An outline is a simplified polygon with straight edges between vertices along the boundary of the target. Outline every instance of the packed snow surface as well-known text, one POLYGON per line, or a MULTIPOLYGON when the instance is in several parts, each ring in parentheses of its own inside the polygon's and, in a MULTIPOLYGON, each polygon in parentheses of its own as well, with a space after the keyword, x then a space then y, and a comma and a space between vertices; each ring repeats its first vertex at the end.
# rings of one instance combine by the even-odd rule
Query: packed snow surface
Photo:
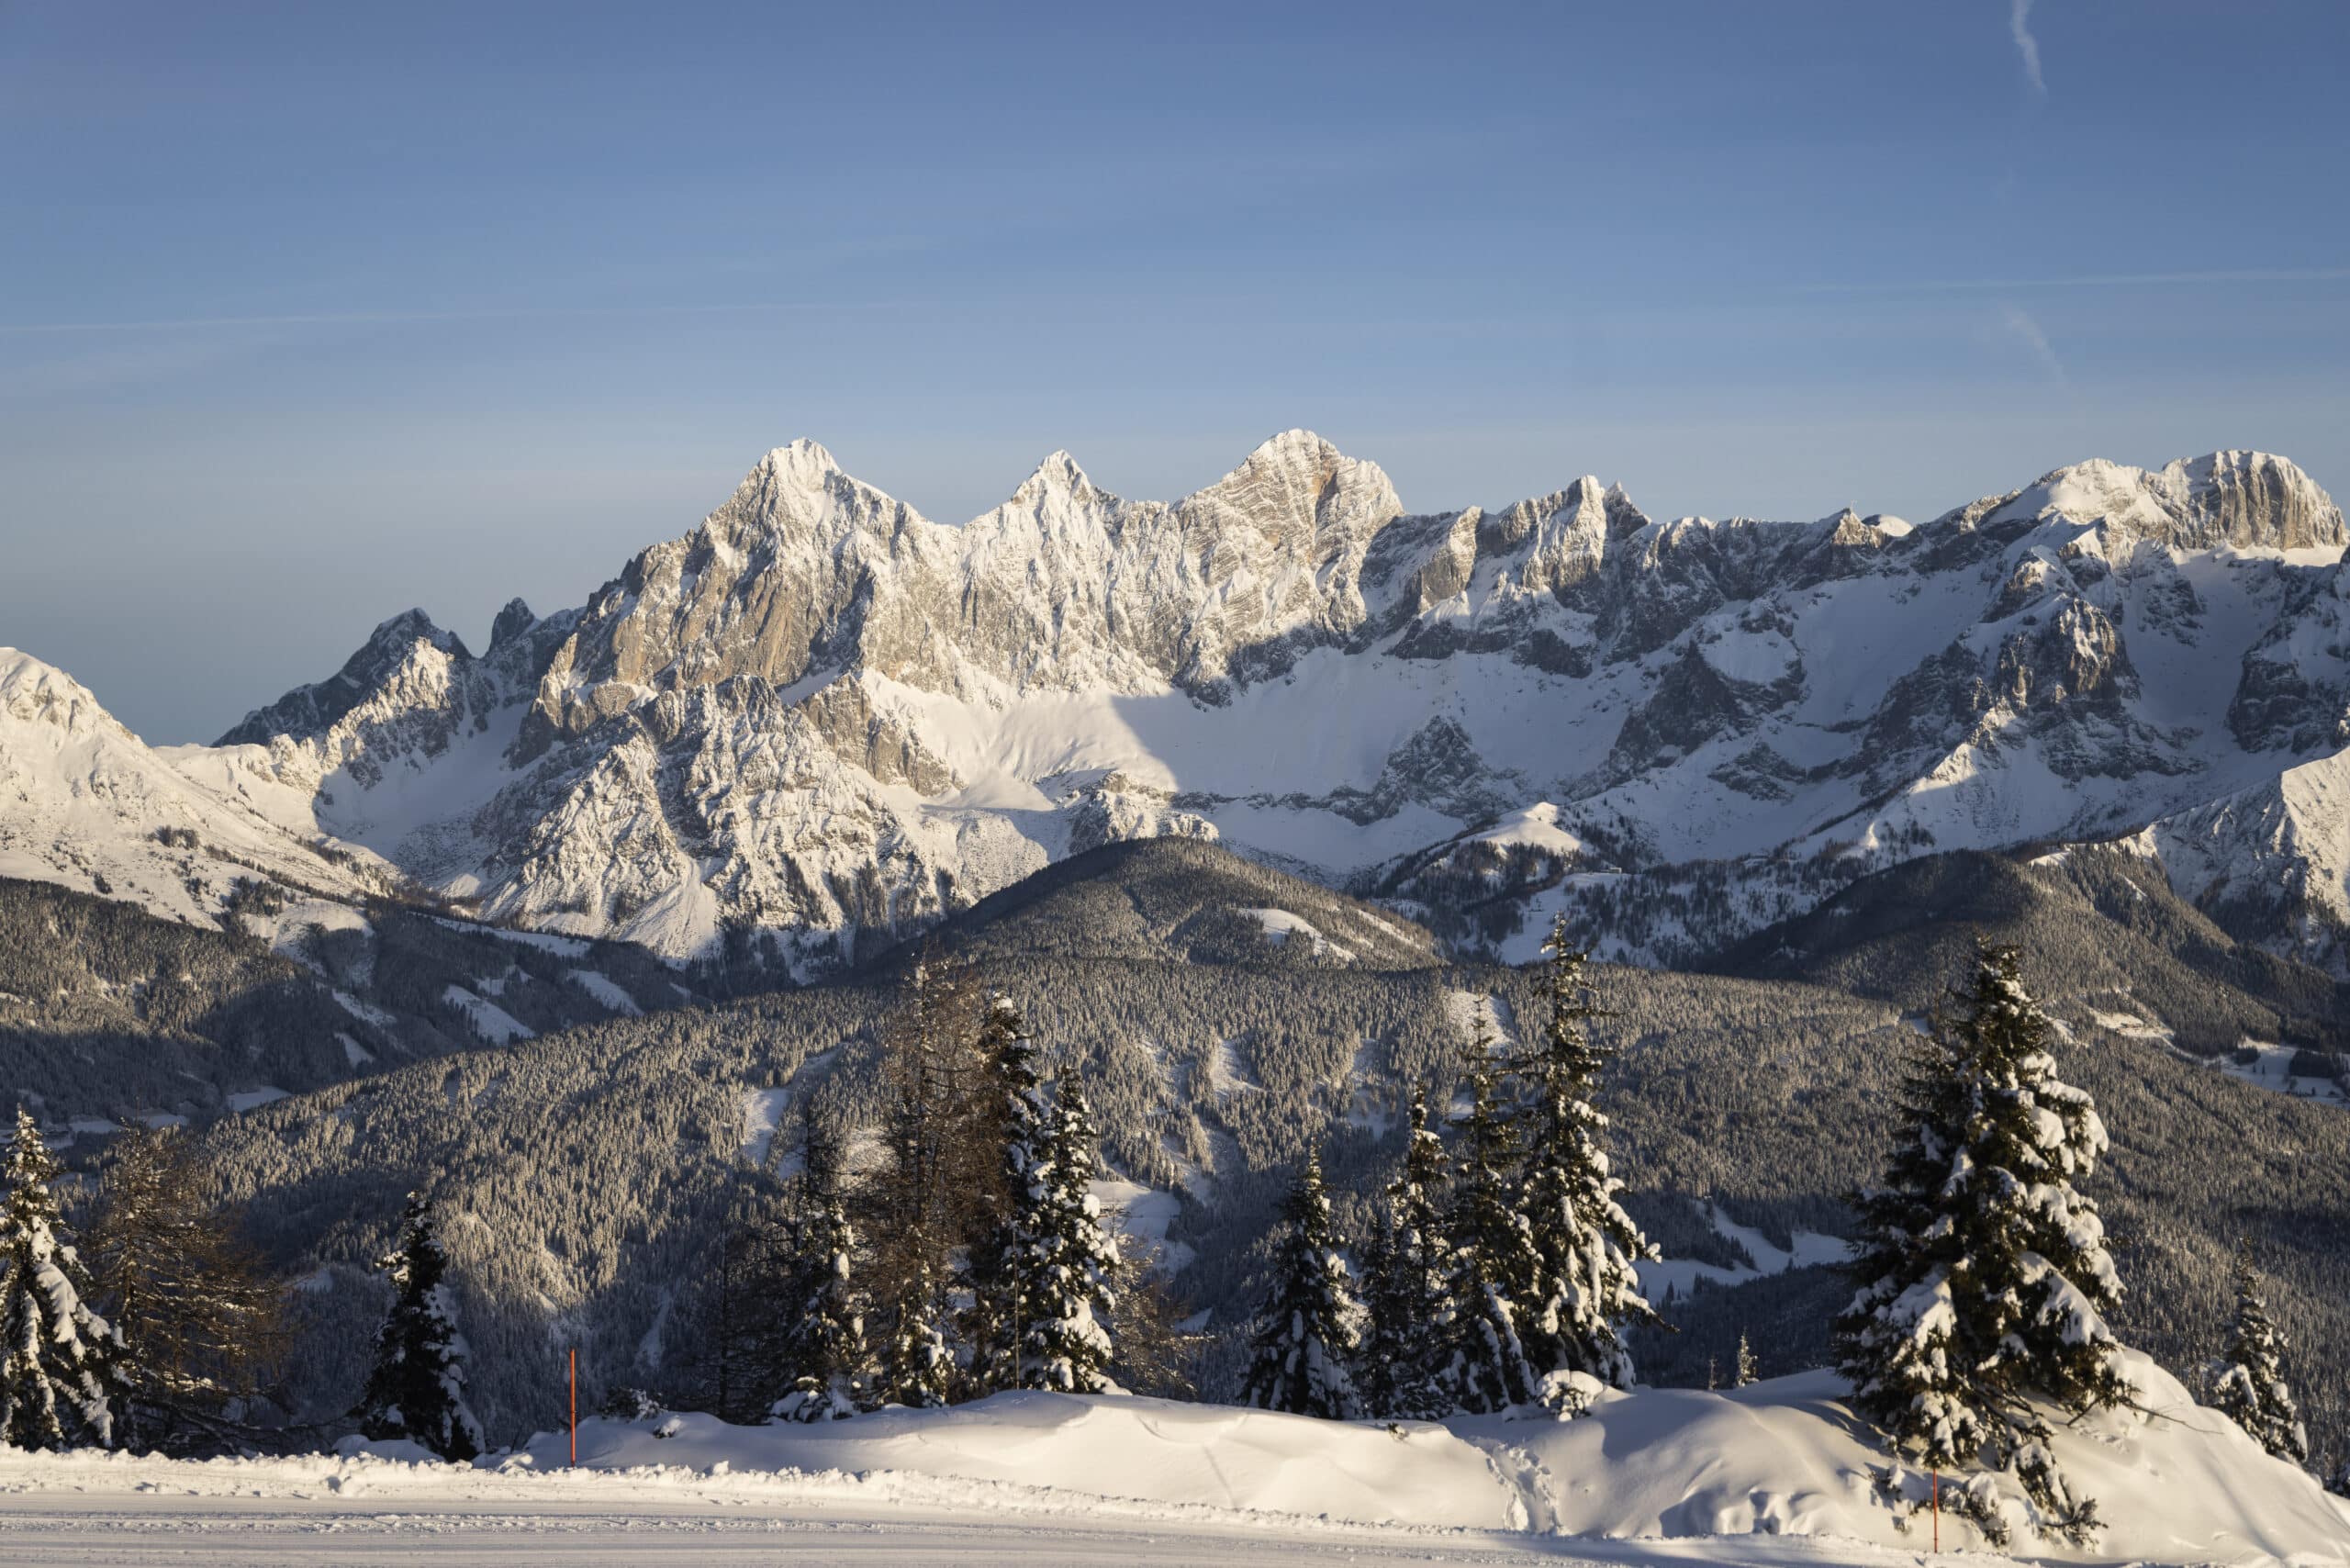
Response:
MULTIPOLYGON (((1452 1562, 1536 1544, 1546 1562, 1874 1564, 1919 1562, 1925 1521, 1907 1534, 1874 1494, 1870 1471, 1884 1462, 1843 1407, 1832 1375, 1812 1372, 1723 1393, 1646 1390, 1604 1394, 1585 1419, 1479 1417, 1438 1424, 1334 1423, 1250 1410, 1133 1398, 1016 1394, 938 1412, 888 1411, 820 1427, 733 1428, 703 1415, 582 1423, 578 1472, 566 1472, 567 1439, 554 1433, 468 1468, 431 1463, 407 1444, 297 1459, 191 1462, 100 1454, 36 1455, 0 1450, 0 1562, 44 1537, 119 1520, 126 1535, 157 1510, 218 1518, 229 1507, 298 1521, 353 1516, 376 1527, 410 1518, 420 1537, 463 1529, 525 1535, 704 1528, 713 1512, 744 1526, 769 1512, 805 1529, 853 1518, 914 1555, 874 1561, 993 1560, 1011 1531, 1052 1525, 1033 1545, 1087 1532, 1098 1557, 1229 1563, 1335 1549, 1452 1562)), ((2056 1458, 2110 1522, 2095 1551, 2020 1541, 2018 1555, 2048 1562, 2338 1565, 2350 1535, 2350 1511, 2140 1358, 2132 1359, 2144 1406, 2058 1428, 2056 1458)), ((1971 1527, 1945 1516, 1942 1540, 1953 1562, 1980 1562, 1971 1527)))

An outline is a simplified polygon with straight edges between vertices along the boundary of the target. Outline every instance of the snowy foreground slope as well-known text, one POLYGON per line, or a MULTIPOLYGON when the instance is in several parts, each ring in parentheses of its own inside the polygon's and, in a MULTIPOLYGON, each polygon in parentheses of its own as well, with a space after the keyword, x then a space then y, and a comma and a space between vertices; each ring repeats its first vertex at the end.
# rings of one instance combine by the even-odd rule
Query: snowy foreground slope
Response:
MULTIPOLYGON (((498 1532, 565 1531, 584 1509, 633 1533, 722 1509, 738 1523, 769 1512, 802 1524, 856 1520, 902 1537, 912 1561, 1010 1551, 1024 1538, 1035 1557, 1059 1531, 1085 1532, 1099 1557, 1248 1562, 1332 1550, 1405 1549, 1416 1560, 1480 1560, 1514 1547, 1550 1562, 1889 1563, 1920 1561, 1925 1524, 1906 1535, 1874 1495, 1870 1468, 1883 1462, 1837 1399, 1833 1379, 1815 1372, 1726 1393, 1646 1390, 1602 1395, 1592 1416, 1572 1423, 1487 1417, 1389 1428, 1153 1400, 1019 1394, 939 1412, 885 1412, 827 1427, 729 1428, 703 1415, 583 1425, 579 1472, 565 1473, 565 1441, 553 1435, 471 1468, 415 1462, 402 1452, 206 1462, 0 1452, 0 1517, 18 1534, 174 1509, 293 1508, 293 1520, 349 1512, 376 1525, 414 1514, 437 1520, 417 1533, 461 1529, 460 1515, 494 1513, 498 1532)), ((2102 1416, 2059 1433, 2059 1462, 2099 1502, 2111 1528, 2093 1553, 2019 1545, 2018 1555, 2049 1561, 2320 1565, 2350 1561, 2350 1512, 2141 1360, 2143 1413, 2102 1416)), ((1971 1528, 1945 1517, 1942 1540, 1956 1561, 1975 1561, 1971 1528)), ((841 1547, 822 1538, 797 1542, 819 1556, 841 1547)))

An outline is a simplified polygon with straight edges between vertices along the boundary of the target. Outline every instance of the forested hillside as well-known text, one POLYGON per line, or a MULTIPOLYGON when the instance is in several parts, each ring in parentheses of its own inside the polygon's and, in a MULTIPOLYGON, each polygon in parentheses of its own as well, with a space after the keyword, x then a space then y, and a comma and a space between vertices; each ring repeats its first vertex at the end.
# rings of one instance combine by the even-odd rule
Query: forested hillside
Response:
MULTIPOLYGON (((884 1108, 878 1041, 904 991, 895 970, 857 981, 600 1024, 333 1087, 224 1120, 208 1137, 219 1178, 277 1258, 304 1272, 304 1386, 323 1409, 351 1396, 358 1372, 348 1348, 381 1311, 381 1288, 364 1268, 389 1240, 401 1191, 428 1182, 449 1205, 447 1242, 465 1294, 481 1409, 496 1438, 554 1420, 562 1350, 576 1341, 591 1384, 659 1384, 690 1361, 711 1305, 700 1292, 732 1213, 765 1202, 795 1159, 792 1127, 802 1108, 871 1127, 884 1108)), ((1161 909, 1133 930, 1200 929, 1201 911, 1287 907, 1319 926, 1338 917, 1283 879, 1190 847, 1107 858, 1094 881, 1058 869, 1056 886, 943 936, 1021 1005, 1055 1070, 1082 1081, 1116 1174, 1173 1202, 1179 1294, 1215 1330, 1235 1328, 1261 1289, 1272 1212, 1301 1154, 1322 1145, 1339 1236, 1358 1244, 1401 1149, 1401 1103, 1412 1084, 1435 1083, 1442 1104, 1482 996, 1505 1040, 1537 1004, 1527 972, 1451 967, 1377 969, 1302 961, 1294 935, 1219 948, 1228 962, 1150 959, 1106 915, 1123 905, 1161 909)), ((1905 1048, 1975 921, 1954 905, 1948 920, 1860 944, 1884 969, 1803 980, 1599 968, 1600 1035, 1621 1048, 1601 1094, 1631 1210, 1668 1259, 1711 1265, 1719 1288, 1688 1270, 1664 1312, 1684 1332, 1639 1341, 1645 1377, 1695 1384, 1750 1332, 1772 1373, 1818 1362, 1842 1286, 1818 1266, 1770 1272, 1851 1226, 1842 1198, 1879 1168, 1905 1048), (1892 980, 1899 944, 1920 954, 1892 980)), ((2053 868, 1975 868, 2041 912, 2022 924, 2027 968, 2067 1032, 2063 1070, 2097 1095, 2115 1144, 2096 1182, 2131 1293, 2117 1317, 2125 1337, 2184 1372, 2214 1350, 2226 1316, 2226 1256, 2240 1234, 2259 1241, 2313 1424, 2337 1448, 2350 1390, 2325 1348, 2350 1331, 2350 1116, 2333 1104, 2281 1095, 2177 1050, 2110 995, 2127 980, 2061 935, 2086 894, 2053 868)), ((2255 1004, 2215 981, 2212 1006, 2255 1004)), ((1231 1357, 1209 1354, 1210 1377, 1233 1375, 1231 1357)))

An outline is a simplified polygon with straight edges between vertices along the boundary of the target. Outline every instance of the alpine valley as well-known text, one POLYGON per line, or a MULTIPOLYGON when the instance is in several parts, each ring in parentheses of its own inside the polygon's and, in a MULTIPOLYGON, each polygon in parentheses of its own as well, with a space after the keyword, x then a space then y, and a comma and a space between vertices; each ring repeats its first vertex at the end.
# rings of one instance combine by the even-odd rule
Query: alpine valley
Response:
POLYGON ((1644 1380, 1694 1385, 1751 1330, 1772 1376, 1818 1362, 1855 1189, 1880 1169, 1905 1046, 1981 934, 2014 943, 2113 1133, 2098 1186, 2130 1283, 2123 1338, 2179 1372, 2215 1348, 2229 1249, 2258 1240, 2277 1319, 2311 1355, 2295 1372, 2320 1449, 2350 1452, 2350 1122, 2338 1048, 2350 1026, 2350 596, 2344 513, 2289 461, 2231 451, 2147 470, 2088 461, 1919 523, 1846 511, 1813 521, 1656 520, 1595 478, 1495 510, 1409 513, 1381 469, 1293 430, 1173 504, 1118 498, 1056 453, 997 509, 957 528, 931 522, 800 442, 768 454, 699 527, 638 554, 584 605, 543 617, 511 602, 477 652, 415 610, 382 622, 340 671, 256 709, 213 746, 147 746, 65 672, 0 650, 0 1081, 78 1160, 131 1119, 185 1118, 274 1262, 301 1280, 297 1384, 313 1416, 348 1410, 386 1290, 373 1273, 409 1186, 435 1183, 493 1440, 555 1423, 553 1346, 579 1345, 588 1388, 658 1383, 696 1319, 698 1281, 747 1183, 789 1166, 792 1116, 811 1103, 870 1127, 882 1103, 877 1044, 913 954, 929 944, 1017 997, 1059 1071, 1083 1074, 1124 1222, 1211 1327, 1237 1322, 1260 1293, 1272 1207, 1303 1150, 1323 1148, 1340 1234, 1360 1234, 1397 1154, 1405 1091, 1445 1068, 1480 1021, 1506 1041, 1540 1001, 1525 966, 1555 916, 1594 951, 1615 1059, 1605 1093, 1628 1206, 1666 1255, 1639 1277, 1681 1332, 1639 1343, 1644 1380))

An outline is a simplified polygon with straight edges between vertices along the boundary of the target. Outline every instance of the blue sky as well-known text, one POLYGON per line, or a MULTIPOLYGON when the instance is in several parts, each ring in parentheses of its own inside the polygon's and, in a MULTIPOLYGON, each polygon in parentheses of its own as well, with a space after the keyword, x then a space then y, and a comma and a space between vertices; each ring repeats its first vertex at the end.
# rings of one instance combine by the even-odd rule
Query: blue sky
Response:
POLYGON ((419 603, 478 646, 499 602, 576 603, 643 545, 687 531, 768 446, 811 434, 859 476, 952 522, 999 501, 1047 450, 1066 446, 1110 489, 1169 498, 1213 480, 1268 432, 1304 424, 1384 466, 1415 508, 1504 503, 1595 471, 1657 514, 1817 516, 1844 503, 1923 517, 2090 454, 2144 464, 2230 445, 2281 451, 2350 492, 2350 138, 2337 96, 2350 6, 2066 1, 1508 6, 129 6, 82 0, 0 8, 0 638, 68 667, 151 741, 208 740, 251 706, 332 669, 379 618, 419 603))

